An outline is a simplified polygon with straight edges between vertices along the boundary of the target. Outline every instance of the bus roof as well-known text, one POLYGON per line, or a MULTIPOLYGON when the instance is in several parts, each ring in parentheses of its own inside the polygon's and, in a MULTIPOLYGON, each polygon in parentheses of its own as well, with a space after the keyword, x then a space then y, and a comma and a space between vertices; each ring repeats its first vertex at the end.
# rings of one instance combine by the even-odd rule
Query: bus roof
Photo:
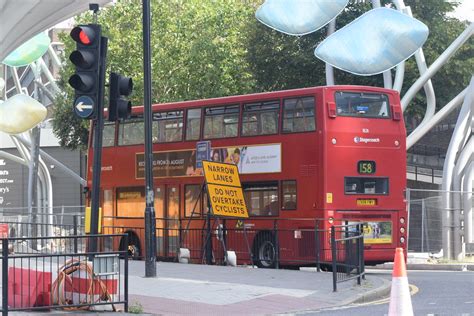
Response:
MULTIPOLYGON (((154 104, 152 105, 153 111, 162 110, 173 110, 179 108, 189 108, 205 106, 220 105, 232 103, 237 103, 256 100, 257 98, 263 100, 268 99, 310 94, 314 93, 320 90, 327 90, 331 91, 336 90, 353 90, 358 91, 362 90, 370 92, 381 92, 389 94, 398 93, 398 91, 379 87, 360 86, 352 85, 338 85, 334 86, 323 86, 295 89, 285 90, 270 92, 265 92, 248 94, 205 99, 173 102, 168 103, 154 104)), ((137 114, 143 112, 143 106, 132 106, 132 113, 137 114)))

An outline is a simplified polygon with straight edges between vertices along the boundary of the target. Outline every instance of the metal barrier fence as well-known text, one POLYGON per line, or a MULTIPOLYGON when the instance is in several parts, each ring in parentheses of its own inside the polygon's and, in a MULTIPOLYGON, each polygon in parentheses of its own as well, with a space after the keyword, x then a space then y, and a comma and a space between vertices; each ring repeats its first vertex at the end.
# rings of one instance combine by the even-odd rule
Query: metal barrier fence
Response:
POLYGON ((41 213, 28 214, 26 208, 6 209, 0 209, 0 237, 42 237, 80 235, 84 235, 84 212, 72 213, 57 213, 53 214, 41 213))
POLYGON ((128 252, 113 250, 115 239, 127 239, 127 235, 117 234, 113 235, 100 235, 20 238, 1 238, 2 308, 2 314, 7 315, 9 311, 42 310, 48 309, 107 310, 117 310, 116 305, 123 306, 123 310, 128 311, 128 252), (44 247, 39 250, 31 248, 29 240, 34 240, 36 244, 63 245, 60 247, 44 247), (99 252, 88 252, 89 243, 97 243, 99 252))
MULTIPOLYGON (((364 261, 362 223, 350 224, 344 221, 339 225, 323 229, 323 224, 328 219, 253 219, 249 221, 222 219, 212 219, 210 231, 206 225, 206 220, 202 218, 187 220, 157 218, 156 232, 157 240, 157 256, 162 260, 182 261, 186 262, 228 265, 235 265, 238 257, 240 264, 256 265, 261 268, 276 268, 287 267, 316 266, 319 273, 323 267, 334 272, 334 291, 337 283, 357 278, 359 283, 364 274, 364 261)), ((131 257, 138 259, 144 257, 144 229, 140 227, 133 227, 133 223, 144 218, 121 218, 121 226, 106 226, 102 229, 107 233, 117 232, 130 234, 128 247, 123 241, 116 245, 121 249, 127 248, 131 257)))
MULTIPOLYGON (((331 254, 330 231, 321 229, 322 223, 328 221, 323 219, 254 219, 246 221, 231 219, 212 219, 211 228, 208 232, 205 219, 172 219, 156 218, 157 256, 162 259, 178 260, 180 247, 188 249, 190 261, 196 263, 207 263, 223 264, 227 263, 226 250, 234 251, 240 262, 256 265, 260 267, 275 267, 291 265, 310 265, 314 266, 321 262, 331 264, 331 254), (205 246, 208 239, 212 242, 212 247, 207 250, 205 246)), ((144 237, 143 218, 119 218, 120 225, 109 225, 103 227, 103 233, 129 233, 129 256, 140 260, 144 255, 144 237)), ((123 242, 117 245, 122 249, 127 248, 123 242)))
POLYGON ((331 240, 332 260, 333 282, 333 292, 337 291, 337 283, 343 282, 353 279, 357 279, 357 284, 361 285, 361 279, 365 277, 364 253, 363 230, 362 224, 344 225, 331 226, 331 240))
POLYGON ((407 165, 407 177, 409 180, 420 181, 426 182, 434 184, 442 184, 442 179, 443 171, 432 167, 424 167, 412 165, 407 165))
POLYGON ((407 189, 406 198, 409 215, 408 248, 408 252, 416 252, 429 253, 430 256, 435 259, 443 257, 443 233, 448 229, 459 229, 459 233, 452 238, 459 238, 465 252, 465 256, 474 256, 473 224, 474 220, 473 203, 472 199, 473 193, 471 192, 434 190, 407 189), (443 195, 448 195, 453 202, 452 207, 448 208, 443 205, 443 195), (443 222, 443 218, 449 213, 450 222, 443 222))

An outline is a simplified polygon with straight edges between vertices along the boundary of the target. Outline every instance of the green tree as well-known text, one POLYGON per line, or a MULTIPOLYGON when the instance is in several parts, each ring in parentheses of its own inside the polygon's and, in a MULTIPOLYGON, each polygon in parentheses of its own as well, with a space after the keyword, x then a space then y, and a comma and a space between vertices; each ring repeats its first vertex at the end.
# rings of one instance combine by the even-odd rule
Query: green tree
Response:
MULTIPOLYGON (((268 91, 326 85, 325 64, 314 56, 314 48, 327 37, 327 26, 316 32, 300 37, 286 35, 265 26, 254 19, 249 24, 249 53, 247 57, 257 83, 256 91, 268 91)), ((355 4, 350 3, 336 20, 336 29, 340 29, 371 8, 368 4, 355 4)), ((336 84, 351 84, 378 85, 382 82, 381 77, 357 77, 339 70, 335 69, 336 84)))
MULTIPOLYGON (((250 23, 248 58, 254 77, 257 81, 256 91, 269 91, 273 90, 325 85, 325 70, 323 62, 314 57, 314 48, 326 37, 327 31, 326 27, 312 34, 300 37, 288 36, 262 25, 255 20, 250 23)), ((432 64, 437 58, 467 26, 467 22, 463 22, 448 16, 458 4, 444 0, 404 0, 405 4, 411 7, 414 17, 425 23, 431 32, 423 48, 428 66, 432 64)), ((437 105, 438 109, 443 106, 468 85, 471 76, 474 71, 474 47, 472 39, 466 43, 434 77, 433 83, 437 99, 437 105)), ((336 69, 334 70, 336 84, 346 84, 376 86, 383 86, 383 75, 367 76, 358 76, 336 69)), ((336 29, 340 29, 364 13, 371 9, 371 4, 358 4, 350 3, 336 20, 336 29)), ((406 62, 405 78, 402 92, 402 96, 420 75, 414 57, 406 62)), ((407 111, 408 116, 421 118, 426 107, 426 100, 422 90, 411 103, 407 111)), ((391 0, 383 0, 382 5, 391 5, 391 0)))
MULTIPOLYGON (((425 23, 429 27, 430 33, 428 39, 424 45, 423 49, 428 67, 437 59, 452 42, 457 37, 464 31, 468 24, 451 17, 448 14, 456 8, 457 4, 452 2, 435 0, 425 1, 407 0, 405 3, 411 7, 414 17, 425 23)), ((433 78, 432 81, 436 97, 437 110, 445 105, 468 85, 471 77, 474 72, 474 41, 472 38, 462 46, 449 61, 433 78)), ((419 120, 422 116, 426 107, 426 98, 422 90, 411 103, 407 110, 407 114, 419 120)), ((414 58, 410 58, 406 64, 406 74, 402 94, 407 91, 419 76, 419 73, 414 58)))
MULTIPOLYGON (((314 56, 314 48, 326 37, 327 27, 303 37, 289 36, 273 30, 259 23, 254 17, 255 11, 264 0, 152 0, 152 102, 164 102, 205 98, 247 93, 325 85, 325 64, 314 56)), ((141 0, 123 0, 100 12, 99 21, 103 26, 105 35, 109 37, 108 69, 132 77, 135 85, 132 102, 135 106, 143 104, 143 81, 141 0)), ((429 66, 468 25, 447 15, 455 9, 456 4, 445 0, 405 0, 406 5, 410 6, 415 17, 427 24, 430 30, 430 35, 423 48, 429 66)), ((474 69, 474 48, 472 38, 433 79, 438 108, 443 106, 467 85, 474 69)), ((88 121, 81 121, 72 115, 72 91, 66 82, 73 71, 71 64, 66 62, 60 81, 65 93, 57 99, 54 126, 55 131, 63 147, 74 148, 84 144, 88 133, 88 121)), ((335 69, 336 84, 383 86, 382 75, 364 77, 352 75, 335 69)), ((337 30, 372 8, 369 4, 350 4, 337 19, 337 30)), ((402 94, 420 77, 414 58, 410 58, 406 64, 405 78, 402 94)), ((427 105, 422 91, 414 98, 407 111, 410 117, 420 117, 427 105)), ((66 43, 65 61, 74 48, 72 41, 65 34, 62 39, 66 43)), ((78 22, 86 23, 92 21, 89 13, 78 18, 78 22)), ((383 5, 390 4, 390 0, 383 0, 383 5)))
MULTIPOLYGON (((244 1, 214 0, 153 0, 152 5, 152 24, 151 28, 152 46, 152 102, 164 102, 197 99, 254 92, 254 82, 247 59, 247 44, 242 29, 253 17, 255 7, 244 1)), ((134 92, 131 97, 133 105, 143 105, 143 84, 142 17, 141 0, 123 0, 101 11, 98 22, 102 25, 104 35, 109 38, 108 61, 108 71, 114 71, 132 77, 134 81, 134 92)), ((54 128, 55 133, 59 138, 62 146, 73 149, 86 143, 89 121, 80 121, 72 115, 73 91, 66 82, 74 70, 70 62, 66 62, 71 51, 75 49, 74 44, 66 33, 61 38, 66 45, 64 57, 65 64, 61 76, 61 86, 64 92, 56 101, 54 128)), ((77 19, 77 23, 89 23, 92 19, 91 14, 84 14, 77 19)))

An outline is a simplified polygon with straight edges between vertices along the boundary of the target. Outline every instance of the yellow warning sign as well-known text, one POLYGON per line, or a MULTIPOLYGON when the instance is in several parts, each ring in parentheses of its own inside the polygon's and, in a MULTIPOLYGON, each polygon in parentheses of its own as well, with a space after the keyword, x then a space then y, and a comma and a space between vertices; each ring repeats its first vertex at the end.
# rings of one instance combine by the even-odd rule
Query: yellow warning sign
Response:
POLYGON ((207 185, 207 189, 212 210, 212 214, 220 216, 231 217, 248 218, 248 213, 239 177, 237 166, 229 164, 218 163, 206 161, 203 161, 203 165, 204 173, 207 185))
POLYGON ((239 178, 238 169, 236 165, 221 163, 211 162, 207 161, 203 161, 204 172, 207 184, 227 185, 230 186, 241 187, 240 179, 239 178))
POLYGON ((209 196, 211 203, 214 216, 215 215, 238 217, 243 217, 247 218, 248 214, 243 193, 241 188, 226 186, 208 184, 208 190, 209 196))

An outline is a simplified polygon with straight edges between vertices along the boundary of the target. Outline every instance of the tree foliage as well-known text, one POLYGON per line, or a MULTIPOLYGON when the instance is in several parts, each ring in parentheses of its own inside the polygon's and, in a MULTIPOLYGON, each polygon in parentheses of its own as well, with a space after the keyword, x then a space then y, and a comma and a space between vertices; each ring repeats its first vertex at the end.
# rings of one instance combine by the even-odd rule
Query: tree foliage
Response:
MULTIPOLYGON (((423 50, 428 67, 432 64, 459 35, 464 31, 468 24, 451 17, 447 14, 454 10, 457 4, 452 2, 434 0, 428 1, 406 0, 405 4, 411 7, 414 17, 425 23, 429 27, 430 33, 427 42, 423 45, 423 50)), ((472 38, 463 45, 449 61, 433 78, 432 81, 436 97, 437 110, 445 105, 468 85, 471 77, 474 72, 474 42, 472 38)), ((404 85, 402 91, 402 96, 420 75, 414 58, 410 58, 406 64, 406 71, 404 85)), ((420 92, 412 102, 407 110, 407 114, 420 120, 426 106, 426 99, 424 93, 420 92)))
MULTIPOLYGON (((244 1, 212 0, 154 0, 151 5, 152 11, 151 41, 152 61, 152 103, 197 99, 254 92, 254 82, 246 57, 248 53, 243 28, 253 16, 255 7, 244 1)), ((131 97, 132 105, 143 105, 143 92, 142 9, 140 0, 123 0, 101 11, 98 21, 103 27, 103 35, 109 38, 108 57, 108 71, 114 71, 133 78, 134 84, 134 92, 131 97)), ((54 124, 54 132, 59 138, 62 146, 69 148, 77 148, 86 138, 88 122, 76 119, 72 113, 73 92, 67 83, 68 78, 74 72, 73 66, 67 60, 70 53, 75 49, 74 44, 67 34, 63 34, 62 39, 65 44, 64 68, 61 74, 61 85, 65 94, 58 97, 54 124)), ((77 19, 78 24, 92 22, 91 14, 84 14, 77 19)))
MULTIPOLYGON (((325 64, 314 56, 314 49, 326 36, 327 28, 302 37, 289 36, 270 29, 257 21, 254 16, 257 7, 263 0, 236 1, 232 0, 153 0, 151 5, 152 13, 152 102, 163 102, 196 99, 257 92, 325 85, 325 64)), ((142 17, 141 0, 123 0, 101 11, 99 18, 105 36, 109 37, 108 69, 132 77, 135 85, 132 101, 134 105, 143 105, 143 86, 142 17)), ((423 49, 429 66, 468 25, 447 15, 456 7, 455 3, 438 0, 405 0, 406 5, 410 6, 415 17, 427 24, 430 30, 430 35, 423 49)), ((438 108, 443 106, 467 85, 474 68, 474 47, 471 39, 433 79, 438 108)), ((56 101, 54 129, 63 147, 76 148, 87 139, 88 122, 76 119, 72 113, 72 91, 66 82, 73 71, 71 64, 65 62, 61 82, 64 92, 56 101)), ((382 75, 364 77, 352 75, 336 69, 335 74, 336 84, 353 84, 375 86, 383 86, 382 75)), ((355 4, 351 3, 337 19, 337 30, 370 9, 370 4, 355 4)), ((405 78, 402 95, 420 75, 413 57, 406 62, 405 78)), ((426 102, 423 93, 419 93, 406 112, 413 116, 420 116, 426 106, 426 102)), ((69 36, 64 35, 62 39, 66 45, 64 61, 74 48, 69 36)), ((89 23, 92 19, 90 13, 77 18, 78 23, 89 23)), ((389 4, 390 0, 384 0, 382 4, 389 4)))

